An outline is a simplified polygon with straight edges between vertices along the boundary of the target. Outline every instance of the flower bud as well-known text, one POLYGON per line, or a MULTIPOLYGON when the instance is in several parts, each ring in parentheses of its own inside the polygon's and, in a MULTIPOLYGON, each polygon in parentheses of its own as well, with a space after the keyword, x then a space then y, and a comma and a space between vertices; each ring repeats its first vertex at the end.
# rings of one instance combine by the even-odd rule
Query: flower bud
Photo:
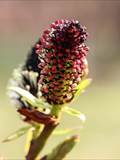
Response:
POLYGON ((76 91, 77 86, 80 82, 88 73, 88 66, 87 62, 86 57, 88 50, 88 48, 84 43, 87 37, 86 28, 80 25, 78 21, 72 20, 71 21, 65 20, 58 20, 51 24, 50 29, 46 30, 43 34, 39 41, 36 45, 36 54, 38 55, 39 63, 38 68, 39 66, 39 78, 38 83, 42 84, 41 85, 41 89, 42 95, 48 103, 53 104, 63 104, 71 101, 74 97, 74 95, 76 91))
MULTIPOLYGON (((81 82, 81 80, 87 76, 88 72, 88 65, 86 57, 89 49, 84 43, 88 35, 85 27, 81 25, 78 21, 72 20, 58 20, 51 24, 49 29, 45 30, 42 35, 38 42, 34 45, 27 58, 24 65, 19 69, 17 74, 17 78, 13 77, 13 80, 16 86, 20 87, 28 91, 36 97, 40 98, 46 102, 51 105, 58 105, 67 103, 71 101, 74 97, 77 91, 77 87, 81 82)), ((30 106, 22 98, 19 94, 15 97, 20 105, 21 106, 30 106)))

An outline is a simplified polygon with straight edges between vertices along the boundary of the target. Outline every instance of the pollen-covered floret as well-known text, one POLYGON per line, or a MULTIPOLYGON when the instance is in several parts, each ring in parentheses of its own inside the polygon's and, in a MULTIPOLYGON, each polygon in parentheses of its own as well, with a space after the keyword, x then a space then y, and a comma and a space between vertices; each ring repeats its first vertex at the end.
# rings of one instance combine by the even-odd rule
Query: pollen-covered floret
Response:
POLYGON ((35 46, 35 52, 38 56, 39 62, 38 66, 39 70, 39 77, 38 81, 41 85, 40 89, 42 93, 42 95, 48 103, 53 104, 63 104, 67 102, 70 102, 74 97, 74 95, 77 90, 77 86, 80 82, 88 73, 88 66, 87 62, 86 57, 88 50, 88 48, 84 43, 88 34, 86 33, 86 29, 85 27, 80 25, 78 21, 72 20, 71 21, 67 20, 58 20, 51 24, 49 29, 44 31, 43 35, 35 46))

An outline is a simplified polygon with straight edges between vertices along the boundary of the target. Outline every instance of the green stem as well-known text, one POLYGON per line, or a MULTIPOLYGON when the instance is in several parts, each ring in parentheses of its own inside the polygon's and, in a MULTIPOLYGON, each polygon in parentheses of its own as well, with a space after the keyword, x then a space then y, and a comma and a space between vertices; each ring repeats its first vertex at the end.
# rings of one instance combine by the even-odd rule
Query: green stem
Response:
POLYGON ((48 139, 58 124, 59 119, 61 114, 61 107, 59 106, 53 106, 53 107, 51 111, 51 116, 55 116, 57 118, 56 120, 56 124, 54 123, 55 124, 51 124, 45 125, 43 130, 40 134, 36 139, 32 139, 28 153, 26 157, 26 160, 35 160, 38 155, 42 150, 46 143, 48 139))
POLYGON ((61 115, 62 111, 61 113, 62 109, 63 106, 55 105, 52 107, 51 114, 51 115, 56 117, 58 121, 59 119, 60 121, 61 115))

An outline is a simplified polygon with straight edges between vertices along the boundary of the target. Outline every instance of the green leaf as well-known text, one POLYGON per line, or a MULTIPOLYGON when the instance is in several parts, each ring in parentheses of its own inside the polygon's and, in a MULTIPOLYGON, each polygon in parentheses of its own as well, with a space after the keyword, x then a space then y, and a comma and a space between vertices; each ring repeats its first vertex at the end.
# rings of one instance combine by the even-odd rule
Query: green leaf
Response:
POLYGON ((44 102, 43 104, 42 100, 38 99, 30 93, 30 92, 19 87, 9 87, 9 90, 11 90, 18 93, 20 95, 21 95, 24 100, 30 104, 31 104, 31 106, 35 107, 39 107, 44 108, 44 102))
POLYGON ((31 127, 32 126, 25 126, 27 127, 23 127, 11 134, 6 138, 1 142, 9 142, 18 138, 25 134, 31 127))
POLYGON ((75 98, 79 96, 91 83, 92 79, 86 79, 81 82, 80 83, 77 87, 76 90, 77 88, 77 92, 75 94, 75 98))
MULTIPOLYGON (((63 160, 66 156, 72 149, 79 141, 79 136, 77 135, 75 135, 66 139, 61 143, 56 146, 52 151, 52 152, 47 155, 45 155, 45 157, 46 160, 57 160, 59 157, 59 160, 63 160)), ((40 159, 42 160, 44 159, 44 157, 42 158, 40 159)))
POLYGON ((69 128, 56 130, 52 133, 55 135, 61 135, 68 134, 74 131, 81 129, 81 127, 76 127, 72 128, 69 128))
POLYGON ((33 138, 33 133, 35 129, 36 128, 30 128, 27 133, 26 139, 25 150, 25 154, 27 154, 29 150, 32 138, 33 138))
POLYGON ((31 143, 31 141, 35 139, 39 136, 41 131, 42 131, 43 126, 42 125, 38 125, 36 124, 28 130, 27 135, 25 149, 25 154, 27 154, 29 150, 31 143))
POLYGON ((66 106, 66 108, 65 106, 63 111, 72 116, 74 116, 78 118, 83 122, 87 121, 86 120, 86 118, 84 114, 77 110, 66 106))

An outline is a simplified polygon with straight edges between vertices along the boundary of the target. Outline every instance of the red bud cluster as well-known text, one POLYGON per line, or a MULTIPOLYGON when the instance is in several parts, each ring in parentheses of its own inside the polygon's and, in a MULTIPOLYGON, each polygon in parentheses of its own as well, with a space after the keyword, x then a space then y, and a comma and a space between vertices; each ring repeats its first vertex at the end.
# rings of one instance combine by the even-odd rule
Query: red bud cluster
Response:
POLYGON ((38 56, 39 62, 38 69, 39 67, 39 78, 38 83, 42 84, 40 89, 42 93, 42 95, 48 103, 53 104, 63 104, 72 100, 76 91, 77 91, 77 86, 81 81, 88 73, 88 67, 86 57, 88 50, 88 48, 84 43, 88 34, 86 33, 86 29, 84 26, 80 25, 78 21, 73 20, 69 21, 70 20, 58 20, 51 24, 51 25, 49 29, 44 31, 43 35, 35 46, 35 52, 38 56))

